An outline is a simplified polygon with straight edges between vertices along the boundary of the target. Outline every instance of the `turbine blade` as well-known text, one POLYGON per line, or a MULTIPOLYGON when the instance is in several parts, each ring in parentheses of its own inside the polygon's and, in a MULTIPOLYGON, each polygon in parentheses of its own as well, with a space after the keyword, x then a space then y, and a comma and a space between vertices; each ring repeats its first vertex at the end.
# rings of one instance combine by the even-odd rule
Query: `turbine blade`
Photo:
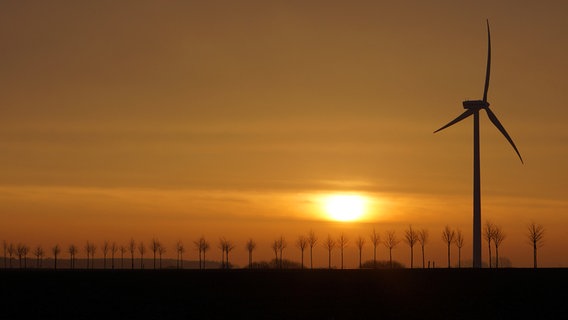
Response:
POLYGON ((491 46, 490 33, 489 22, 487 18, 487 23, 488 43, 488 52, 487 59, 486 74, 484 92, 483 97, 483 101, 487 103, 487 96, 489 85, 490 75, 491 55, 491 46))
POLYGON ((485 109, 487 113, 489 118, 491 121, 505 137, 509 142, 514 149, 518 156, 521 162, 524 163, 524 162, 514 142, 500 122, 496 116, 489 108, 490 107, 486 107, 485 109))
POLYGON ((473 109, 467 109, 466 111, 456 118, 444 126, 433 132, 435 133, 444 129, 466 118, 472 114, 473 114, 473 109))

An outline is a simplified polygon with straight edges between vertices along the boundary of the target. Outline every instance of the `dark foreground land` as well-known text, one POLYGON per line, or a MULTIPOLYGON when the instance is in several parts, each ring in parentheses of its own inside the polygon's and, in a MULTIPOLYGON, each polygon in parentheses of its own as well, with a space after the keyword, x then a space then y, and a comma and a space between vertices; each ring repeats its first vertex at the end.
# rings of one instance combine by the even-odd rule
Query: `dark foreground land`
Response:
POLYGON ((413 269, 394 270, 287 270, 283 271, 215 270, 147 270, 141 271, 81 270, 0 270, 0 319, 532 319, 560 319, 568 317, 568 269, 413 269))

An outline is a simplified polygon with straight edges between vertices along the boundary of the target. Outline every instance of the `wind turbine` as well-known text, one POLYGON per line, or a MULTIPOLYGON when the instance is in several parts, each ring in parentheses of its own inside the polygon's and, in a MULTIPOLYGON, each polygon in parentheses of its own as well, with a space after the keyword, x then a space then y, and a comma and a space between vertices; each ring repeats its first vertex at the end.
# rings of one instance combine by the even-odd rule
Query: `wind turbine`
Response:
POLYGON ((453 125, 463 120, 472 115, 474 119, 474 172, 473 176, 474 180, 473 197, 473 268, 481 268, 481 203, 480 180, 480 155, 479 132, 479 112, 481 109, 485 110, 490 120, 505 137, 516 152, 521 162, 523 163, 522 158, 514 142, 496 116, 491 110, 487 101, 487 95, 489 86, 491 58, 491 46, 489 22, 487 19, 488 48, 487 63, 484 91, 482 100, 471 100, 463 101, 463 107, 467 110, 444 126, 433 132, 435 133, 453 125))

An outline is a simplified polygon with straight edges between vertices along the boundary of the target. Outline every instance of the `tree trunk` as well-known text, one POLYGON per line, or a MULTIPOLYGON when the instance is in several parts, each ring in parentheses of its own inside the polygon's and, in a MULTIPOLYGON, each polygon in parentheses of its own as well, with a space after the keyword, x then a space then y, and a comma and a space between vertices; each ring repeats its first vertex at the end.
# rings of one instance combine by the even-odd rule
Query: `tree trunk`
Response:
POLYGON ((536 242, 534 242, 533 245, 533 266, 536 270, 537 266, 537 249, 536 242))
POLYGON ((421 246, 422 260, 422 265, 424 269, 425 267, 425 258, 424 249, 424 245, 421 246))
POLYGON ((448 263, 448 268, 451 268, 451 245, 452 244, 448 243, 447 253, 448 263))
POLYGON ((410 264, 412 270, 413 267, 413 246, 410 246, 411 255, 410 264))
POLYGON ((499 266, 499 261, 498 246, 496 246, 495 251, 496 255, 495 260, 495 268, 498 268, 499 266))

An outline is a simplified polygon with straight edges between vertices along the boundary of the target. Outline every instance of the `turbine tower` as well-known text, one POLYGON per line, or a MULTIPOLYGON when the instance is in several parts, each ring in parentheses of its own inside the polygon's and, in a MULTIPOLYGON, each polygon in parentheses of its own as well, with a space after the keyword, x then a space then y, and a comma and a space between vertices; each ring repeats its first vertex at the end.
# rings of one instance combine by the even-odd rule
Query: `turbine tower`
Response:
POLYGON ((487 95, 489 86, 491 58, 491 46, 489 22, 487 19, 488 48, 487 63, 484 91, 482 100, 471 100, 463 101, 463 107, 467 110, 444 126, 433 132, 435 133, 453 125, 472 115, 474 120, 474 147, 473 151, 474 157, 473 183, 474 181, 473 194, 473 268, 481 268, 482 264, 481 253, 481 201, 480 178, 480 155, 479 132, 479 111, 484 108, 490 120, 504 136, 511 145, 517 154, 521 162, 523 163, 522 157, 510 136, 495 115, 491 110, 487 101, 487 95))

